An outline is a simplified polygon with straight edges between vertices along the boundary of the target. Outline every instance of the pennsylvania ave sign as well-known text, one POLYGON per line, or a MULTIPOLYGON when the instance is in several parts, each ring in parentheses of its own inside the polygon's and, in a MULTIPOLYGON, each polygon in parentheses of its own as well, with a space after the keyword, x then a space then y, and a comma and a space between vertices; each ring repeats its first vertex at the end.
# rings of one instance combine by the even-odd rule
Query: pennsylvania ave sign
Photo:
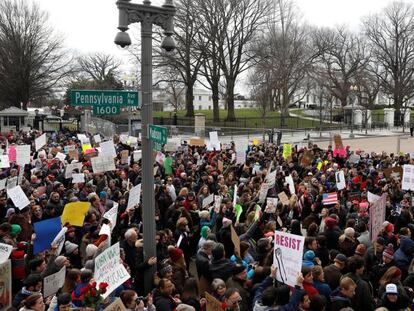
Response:
POLYGON ((120 107, 125 106, 134 106, 140 108, 139 97, 137 91, 125 91, 103 90, 71 90, 71 105, 76 106, 116 106, 120 107))

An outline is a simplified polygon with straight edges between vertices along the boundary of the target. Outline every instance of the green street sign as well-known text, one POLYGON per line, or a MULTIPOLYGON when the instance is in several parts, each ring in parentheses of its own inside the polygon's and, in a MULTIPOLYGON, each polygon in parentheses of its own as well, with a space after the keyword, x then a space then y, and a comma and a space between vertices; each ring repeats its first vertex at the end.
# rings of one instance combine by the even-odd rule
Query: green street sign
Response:
POLYGON ((117 107, 134 106, 140 108, 139 96, 137 91, 126 91, 104 90, 71 90, 71 105, 76 106, 119 106, 117 107))
POLYGON ((162 145, 167 143, 167 137, 168 133, 167 128, 161 126, 153 125, 149 125, 150 139, 151 140, 159 145, 162 145))
POLYGON ((96 115, 116 115, 120 114, 120 107, 118 106, 106 105, 102 105, 100 106, 93 106, 93 114, 96 115))
POLYGON ((157 142, 153 142, 153 150, 160 151, 162 150, 162 144, 161 144, 157 142))

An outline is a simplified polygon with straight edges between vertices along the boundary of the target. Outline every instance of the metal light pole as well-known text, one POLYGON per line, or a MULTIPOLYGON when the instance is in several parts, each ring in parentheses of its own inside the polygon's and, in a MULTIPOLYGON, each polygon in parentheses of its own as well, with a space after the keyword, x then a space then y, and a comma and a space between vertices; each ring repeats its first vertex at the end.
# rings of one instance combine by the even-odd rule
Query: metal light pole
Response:
MULTIPOLYGON (((165 36, 162 42, 161 47, 167 51, 172 51, 175 47, 174 41, 171 37, 173 34, 173 20, 176 10, 172 0, 166 0, 162 7, 152 6, 150 0, 144 0, 142 4, 131 3, 130 0, 118 0, 116 4, 119 10, 119 24, 118 28, 120 31, 117 35, 114 42, 122 47, 127 46, 131 44, 131 40, 127 32, 129 23, 141 23, 141 38, 142 42, 141 55, 142 106, 141 110, 142 126, 142 179, 143 209, 144 260, 156 256, 156 247, 155 238, 156 230, 155 221, 154 188, 153 166, 154 160, 152 147, 152 143, 149 136, 149 126, 153 121, 152 90, 152 29, 153 25, 161 26, 164 31, 165 36)), ((144 282, 145 292, 147 293, 151 290, 154 270, 154 265, 151 269, 147 269, 144 276, 144 282)))
MULTIPOLYGON (((349 138, 354 138, 353 129, 354 131, 354 104, 356 99, 352 101, 351 119, 351 134, 350 132, 349 138)), ((355 85, 351 85, 350 87, 350 91, 352 92, 356 92, 357 90, 357 86, 355 85)))

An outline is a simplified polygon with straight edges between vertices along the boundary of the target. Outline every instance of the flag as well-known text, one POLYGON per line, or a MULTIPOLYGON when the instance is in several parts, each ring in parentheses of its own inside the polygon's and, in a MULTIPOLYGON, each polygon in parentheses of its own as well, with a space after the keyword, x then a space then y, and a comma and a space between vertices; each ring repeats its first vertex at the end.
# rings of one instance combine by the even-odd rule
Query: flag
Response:
POLYGON ((322 201, 323 205, 327 205, 334 204, 338 203, 338 199, 336 191, 331 193, 327 193, 323 194, 323 198, 322 201))

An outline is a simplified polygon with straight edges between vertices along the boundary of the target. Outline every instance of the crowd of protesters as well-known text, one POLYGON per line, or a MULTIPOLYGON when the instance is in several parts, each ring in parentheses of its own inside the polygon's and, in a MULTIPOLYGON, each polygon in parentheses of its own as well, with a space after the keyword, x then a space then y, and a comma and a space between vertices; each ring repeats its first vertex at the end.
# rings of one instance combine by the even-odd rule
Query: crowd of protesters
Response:
POLYGON ((283 157, 283 146, 260 142, 246 148, 242 162, 236 155, 237 146, 222 144, 221 150, 208 151, 205 146, 192 146, 184 140, 175 152, 164 152, 166 157, 155 163, 156 257, 146 258, 143 251, 142 208, 149 208, 140 204, 128 208, 129 189, 141 183, 141 160, 135 158, 134 147, 120 140, 118 136, 113 137, 116 148, 115 170, 102 173, 93 173, 90 155, 83 153, 82 146, 75 133, 63 132, 48 134, 47 145, 35 152, 34 140, 41 134, 34 131, 27 133, 13 133, 0 137, 3 151, 14 145, 32 144, 32 162, 22 167, 13 162, 1 171, 1 179, 17 176, 24 170, 20 185, 30 201, 30 205, 21 210, 15 207, 4 189, 0 194, 0 242, 14 246, 10 258, 12 265, 12 301, 7 301, 7 290, 2 288, 0 303, 3 307, 11 304, 15 310, 65 310, 90 307, 85 301, 85 288, 96 286, 94 275, 94 258, 115 243, 120 242, 121 260, 131 277, 94 308, 103 309, 119 297, 127 310, 188 311, 212 310, 211 297, 218 301, 222 311, 319 310, 412 310, 414 294, 414 256, 412 194, 401 189, 401 174, 383 174, 386 170, 414 162, 409 155, 364 152, 347 148, 345 154, 336 153, 331 146, 325 151, 312 144, 308 148, 293 146, 290 157, 283 157), (78 201, 91 202, 82 227, 67 225, 63 250, 59 254, 55 244, 49 250, 37 254, 33 253, 34 223, 61 215, 67 203, 78 201), (295 287, 276 281, 277 270, 273 263, 273 237, 276 229, 305 237, 302 272, 298 274, 295 287), (369 229, 369 194, 380 196, 386 194, 386 216, 379 235, 372 241, 369 229), (267 192, 267 197, 276 198, 283 190, 289 202, 278 202, 275 211, 270 212, 265 201, 259 201, 260 190, 268 173, 277 170, 275 183, 267 192), (56 294, 45 298, 42 294, 43 279, 59 270, 66 265, 65 283, 56 294), (81 161, 85 179, 84 183, 72 183, 71 178, 65 178, 65 165, 81 161), (117 224, 111 224, 112 236, 98 235, 102 225, 109 222, 102 215, 118 203, 117 224), (79 159, 58 159, 56 153, 63 153, 67 145, 75 145, 79 159), (155 270, 151 292, 145 292, 144 273, 149 269, 155 270), (346 187, 338 191, 335 173, 340 170, 344 172, 346 187), (323 203, 323 194, 337 192, 337 203, 328 204, 323 203), (240 253, 236 252, 231 233, 233 227, 240 239, 240 253), (202 206, 209 194, 220 196, 220 202, 202 206), (128 164, 120 158, 125 149, 131 157, 128 164), (295 193, 286 180, 285 176, 292 176, 295 193), (240 214, 235 208, 235 202, 242 208, 240 214), (305 151, 309 161, 302 161, 305 151))

